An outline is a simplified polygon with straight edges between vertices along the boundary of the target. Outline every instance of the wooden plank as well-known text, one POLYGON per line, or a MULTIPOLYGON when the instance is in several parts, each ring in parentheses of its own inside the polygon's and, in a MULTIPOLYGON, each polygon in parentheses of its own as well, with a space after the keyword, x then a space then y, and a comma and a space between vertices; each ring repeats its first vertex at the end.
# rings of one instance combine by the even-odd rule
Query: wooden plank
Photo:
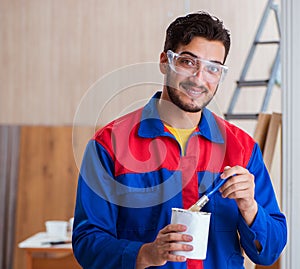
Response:
POLYGON ((273 264, 274 265, 268 266, 257 265, 255 269, 280 269, 280 264, 279 259, 278 261, 273 264))
MULTIPOLYGON (((275 152, 281 156, 281 135, 282 117, 282 113, 272 113, 264 146, 263 155, 266 166, 271 173, 272 171, 272 166, 275 156, 275 152)), ((281 205, 281 191, 282 183, 281 170, 279 168, 279 175, 277 174, 272 176, 272 181, 276 194, 278 201, 280 207, 281 205)), ((274 264, 270 266, 266 266, 256 265, 255 269, 280 269, 280 258, 274 264)), ((278 161, 281 169, 281 164, 281 159, 278 161)))
POLYGON ((273 113, 270 121, 264 148, 263 153, 264 160, 268 169, 270 170, 271 168, 275 150, 276 143, 278 138, 278 133, 281 129, 282 119, 282 117, 280 113, 273 113))
POLYGON ((271 114, 264 113, 260 113, 257 120, 257 124, 255 129, 253 137, 257 142, 260 147, 261 151, 263 152, 267 134, 268 132, 269 125, 271 118, 271 114))

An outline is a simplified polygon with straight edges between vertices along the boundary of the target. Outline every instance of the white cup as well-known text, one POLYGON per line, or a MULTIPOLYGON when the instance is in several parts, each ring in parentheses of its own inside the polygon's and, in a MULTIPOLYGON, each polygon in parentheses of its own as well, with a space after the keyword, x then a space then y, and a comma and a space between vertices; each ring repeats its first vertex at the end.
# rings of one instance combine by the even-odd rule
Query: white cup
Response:
POLYGON ((67 232, 68 222, 66 221, 54 220, 50 220, 45 222, 46 230, 46 231, 49 236, 58 237, 63 237, 63 238, 67 237, 67 232))
POLYGON ((174 251, 174 254, 184 256, 187 258, 194 259, 204 260, 206 258, 208 238, 209 230, 210 218, 211 214, 204 212, 194 212, 187 210, 176 208, 172 208, 172 212, 171 221, 172 224, 182 224, 187 226, 187 230, 182 233, 191 235, 194 239, 190 242, 182 242, 185 244, 189 244, 193 246, 193 251, 174 251))

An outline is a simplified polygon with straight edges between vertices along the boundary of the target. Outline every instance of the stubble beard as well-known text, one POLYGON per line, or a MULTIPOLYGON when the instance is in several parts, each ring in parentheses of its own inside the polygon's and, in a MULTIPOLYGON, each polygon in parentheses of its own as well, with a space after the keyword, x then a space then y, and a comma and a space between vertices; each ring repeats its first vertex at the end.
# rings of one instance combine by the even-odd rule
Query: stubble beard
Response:
MULTIPOLYGON (((183 101, 180 94, 181 93, 185 94, 184 92, 178 89, 171 87, 170 84, 167 83, 166 88, 167 86, 167 91, 170 99, 172 103, 176 105, 177 107, 186 112, 195 113, 200 112, 204 108, 210 103, 214 96, 215 95, 207 96, 209 97, 205 100, 204 100, 202 104, 198 104, 197 101, 198 100, 191 99, 191 102, 188 103, 183 101)), ((205 87, 202 88, 206 91, 205 92, 204 94, 208 95, 208 91, 209 92, 205 87)), ((188 98, 192 98, 190 97, 187 95, 188 98)))

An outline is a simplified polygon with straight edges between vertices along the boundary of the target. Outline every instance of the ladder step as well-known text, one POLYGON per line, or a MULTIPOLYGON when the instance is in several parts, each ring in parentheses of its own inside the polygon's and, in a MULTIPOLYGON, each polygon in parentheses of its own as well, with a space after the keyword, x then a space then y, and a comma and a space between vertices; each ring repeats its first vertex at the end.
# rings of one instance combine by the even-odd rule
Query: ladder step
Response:
POLYGON ((276 40, 272 40, 274 41, 255 41, 254 43, 255 45, 262 44, 262 45, 267 44, 280 44, 280 41, 276 40))
POLYGON ((240 87, 251 87, 256 86, 254 87, 261 86, 267 86, 269 81, 269 79, 265 79, 267 80, 246 80, 248 81, 243 80, 241 81, 237 81, 237 86, 240 87))
POLYGON ((250 114, 244 114, 246 113, 240 114, 231 113, 228 113, 224 114, 225 119, 228 120, 235 120, 239 119, 243 120, 250 119, 257 119, 259 114, 258 113, 250 114))

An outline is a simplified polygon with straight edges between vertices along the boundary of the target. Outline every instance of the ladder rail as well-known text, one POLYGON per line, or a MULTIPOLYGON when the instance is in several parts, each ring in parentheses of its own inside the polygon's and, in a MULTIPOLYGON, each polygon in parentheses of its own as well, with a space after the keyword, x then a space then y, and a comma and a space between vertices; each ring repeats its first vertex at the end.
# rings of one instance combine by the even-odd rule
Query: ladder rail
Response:
POLYGON ((272 8, 274 11, 276 21, 277 27, 279 38, 281 38, 281 33, 280 20, 279 15, 278 4, 274 3, 273 4, 272 8))
MULTIPOLYGON (((261 111, 263 112, 267 110, 267 107, 271 96, 272 88, 274 87, 275 83, 276 77, 278 73, 280 65, 281 46, 280 42, 279 44, 272 69, 270 79, 270 81, 266 90, 265 96, 261 107, 261 111)), ((273 3, 272 7, 274 11, 277 27, 279 38, 281 38, 281 31, 279 14, 278 9, 278 5, 274 3, 273 3)))
POLYGON ((278 47, 275 59, 271 73, 270 79, 267 87, 263 101, 261 108, 262 113, 263 112, 267 110, 267 108, 271 95, 271 93, 275 83, 276 77, 280 64, 280 47, 278 47))

